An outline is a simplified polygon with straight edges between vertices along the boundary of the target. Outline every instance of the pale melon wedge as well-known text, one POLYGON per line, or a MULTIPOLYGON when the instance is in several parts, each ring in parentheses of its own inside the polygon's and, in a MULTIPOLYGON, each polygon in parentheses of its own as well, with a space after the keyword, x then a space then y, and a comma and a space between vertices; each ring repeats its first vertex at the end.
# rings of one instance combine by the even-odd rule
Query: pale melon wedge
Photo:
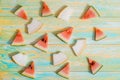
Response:
POLYGON ((53 65, 58 65, 66 61, 67 61, 67 56, 63 53, 60 52, 56 54, 53 54, 53 65))
POLYGON ((73 13, 73 9, 70 7, 66 7, 66 8, 62 10, 60 14, 59 13, 58 18, 63 19, 61 20, 69 21, 70 18, 73 13))
POLYGON ((31 23, 27 25, 29 35, 30 34, 31 34, 35 32, 36 32, 41 28, 42 24, 41 22, 35 19, 34 20, 33 18, 31 23))
POLYGON ((28 57, 27 55, 20 53, 17 54, 13 56, 12 57, 13 61, 19 65, 22 66, 26 66, 28 63, 29 62, 28 57))
POLYGON ((74 46, 72 46, 72 48, 76 56, 79 56, 83 51, 86 46, 86 39, 80 39, 79 41, 78 39, 74 46))

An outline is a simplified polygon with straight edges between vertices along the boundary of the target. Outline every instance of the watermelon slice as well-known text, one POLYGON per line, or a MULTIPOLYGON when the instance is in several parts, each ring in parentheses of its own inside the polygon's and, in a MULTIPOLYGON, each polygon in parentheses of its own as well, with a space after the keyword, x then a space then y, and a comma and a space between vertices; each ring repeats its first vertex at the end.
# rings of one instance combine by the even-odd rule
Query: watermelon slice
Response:
POLYGON ((42 39, 39 40, 34 46, 39 49, 45 51, 47 51, 48 47, 48 36, 49 35, 45 34, 42 39))
POLYGON ((21 66, 26 66, 29 61, 28 58, 28 56, 24 54, 20 53, 17 54, 13 56, 12 55, 12 60, 16 63, 21 66))
POLYGON ((59 33, 57 35, 60 39, 67 43, 70 41, 73 31, 73 28, 71 27, 67 28, 66 30, 59 33))
POLYGON ((95 28, 95 40, 97 41, 105 38, 106 36, 102 30, 97 28, 95 28))
POLYGON ((88 19, 92 18, 99 17, 99 15, 95 8, 91 6, 88 6, 88 7, 81 18, 84 19, 88 19))
POLYGON ((25 69, 22 73, 22 75, 32 78, 35 78, 35 71, 34 62, 30 62, 32 63, 27 67, 25 69))
POLYGON ((102 67, 104 65, 102 65, 95 61, 89 58, 88 57, 88 61, 90 68, 90 69, 92 73, 92 74, 96 74, 102 67))
POLYGON ((62 11, 58 16, 58 18, 63 19, 61 20, 69 21, 70 18, 73 13, 73 9, 69 7, 66 7, 66 8, 62 10, 62 11))
POLYGON ((16 10, 14 14, 17 15, 17 16, 22 18, 26 20, 28 19, 27 13, 25 11, 22 6, 20 7, 16 10))
POLYGON ((53 65, 58 65, 66 61, 67 61, 67 56, 64 54, 60 52, 56 54, 53 54, 53 65))
POLYGON ((35 19, 34 20, 33 18, 31 23, 27 25, 29 35, 30 34, 31 34, 37 31, 41 28, 42 24, 42 23, 35 19))
POLYGON ((46 2, 43 1, 42 4, 43 5, 42 10, 42 16, 47 16, 52 15, 52 13, 46 2))
POLYGON ((24 38, 19 28, 17 31, 17 32, 16 36, 13 41, 11 45, 17 45, 15 46, 20 45, 24 45, 24 38))
POLYGON ((82 40, 77 40, 76 44, 72 47, 73 50, 76 56, 80 55, 80 52, 81 54, 86 46, 86 39, 80 39, 82 40))
POLYGON ((69 62, 58 72, 58 76, 59 75, 63 77, 68 79, 69 78, 70 70, 70 63, 69 62))

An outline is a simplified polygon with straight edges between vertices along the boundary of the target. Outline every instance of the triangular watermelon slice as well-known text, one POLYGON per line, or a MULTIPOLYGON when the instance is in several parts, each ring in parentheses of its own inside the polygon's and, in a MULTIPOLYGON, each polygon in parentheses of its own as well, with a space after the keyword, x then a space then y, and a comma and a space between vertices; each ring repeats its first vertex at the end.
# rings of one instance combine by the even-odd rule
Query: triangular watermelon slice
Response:
POLYGON ((33 18, 31 23, 27 25, 29 35, 30 34, 31 34, 38 31, 41 27, 42 25, 42 23, 35 19, 34 20, 33 18))
POLYGON ((20 53, 17 54, 13 56, 12 55, 12 60, 16 63, 21 66, 26 66, 28 63, 29 62, 28 57, 27 55, 20 53))
POLYGON ((64 54, 60 52, 59 53, 55 54, 57 53, 53 54, 53 65, 58 65, 66 61, 67 61, 67 56, 64 54))
POLYGON ((42 4, 42 16, 47 16, 52 15, 52 13, 46 2, 43 1, 42 4))
POLYGON ((88 7, 81 18, 84 19, 88 19, 92 18, 99 17, 99 15, 95 8, 91 6, 88 6, 88 7))
POLYGON ((59 75, 68 79, 69 78, 70 70, 70 63, 69 62, 59 71, 58 72, 59 75))
POLYGON ((25 11, 22 6, 20 7, 16 10, 14 14, 26 20, 28 19, 27 13, 25 11))
POLYGON ((76 56, 79 56, 83 51, 86 46, 86 39, 80 39, 79 41, 78 39, 76 43, 72 48, 76 56))
POLYGON ((73 31, 73 28, 71 27, 67 28, 66 30, 59 33, 57 35, 60 39, 67 43, 70 41, 73 31))
POLYGON ((69 21, 70 18, 73 12, 73 9, 69 7, 66 7, 66 8, 62 10, 60 14, 59 13, 58 18, 63 19, 61 20, 69 21))
POLYGON ((48 47, 48 36, 49 35, 45 34, 42 39, 39 40, 34 46, 39 49, 45 51, 47 51, 48 47))
POLYGON ((90 69, 92 73, 92 74, 96 74, 102 67, 104 65, 102 65, 94 60, 93 60, 89 58, 88 57, 88 61, 90 69))
POLYGON ((22 73, 22 75, 32 78, 35 78, 35 68, 33 60, 30 65, 27 67, 25 69, 22 73))
POLYGON ((102 30, 97 28, 93 28, 95 29, 95 40, 97 41, 105 38, 106 36, 102 30))
POLYGON ((24 38, 22 34, 20 28, 19 30, 18 28, 17 33, 11 45, 17 45, 15 46, 20 45, 24 45, 24 38))

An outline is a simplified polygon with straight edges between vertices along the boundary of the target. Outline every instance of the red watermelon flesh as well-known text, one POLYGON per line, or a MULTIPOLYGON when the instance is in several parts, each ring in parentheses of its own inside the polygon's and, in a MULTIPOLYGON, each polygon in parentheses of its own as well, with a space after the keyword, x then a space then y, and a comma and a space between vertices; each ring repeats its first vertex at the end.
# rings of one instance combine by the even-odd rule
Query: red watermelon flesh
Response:
POLYGON ((65 42, 69 42, 70 39, 72 35, 73 29, 74 28, 70 27, 69 28, 62 32, 56 35, 65 42))
POLYGON ((67 78, 69 78, 70 70, 70 63, 68 63, 57 73, 61 76, 67 78))
POLYGON ((91 69, 92 74, 96 74, 102 67, 104 65, 102 65, 95 61, 89 58, 88 57, 88 62, 90 66, 90 71, 91 69))
POLYGON ((46 3, 46 2, 43 1, 42 14, 42 16, 48 16, 52 14, 50 9, 46 3))
POLYGON ((38 41, 35 45, 35 47, 44 51, 46 51, 48 47, 48 35, 46 33, 43 38, 38 41))
POLYGON ((88 8, 82 17, 82 19, 86 19, 98 17, 99 16, 96 10, 92 7, 88 7, 88 8))
POLYGON ((35 77, 35 71, 34 62, 30 62, 32 63, 26 68, 25 69, 22 73, 23 75, 28 77, 33 78, 35 77))
POLYGON ((24 43, 24 39, 22 34, 20 30, 18 28, 16 36, 13 41, 12 44, 13 45, 23 45, 24 43))
POLYGON ((28 19, 27 15, 24 9, 22 7, 18 9, 15 13, 16 15, 26 20, 28 19))
POLYGON ((100 40, 106 37, 106 36, 102 30, 97 28, 95 28, 95 40, 100 40))

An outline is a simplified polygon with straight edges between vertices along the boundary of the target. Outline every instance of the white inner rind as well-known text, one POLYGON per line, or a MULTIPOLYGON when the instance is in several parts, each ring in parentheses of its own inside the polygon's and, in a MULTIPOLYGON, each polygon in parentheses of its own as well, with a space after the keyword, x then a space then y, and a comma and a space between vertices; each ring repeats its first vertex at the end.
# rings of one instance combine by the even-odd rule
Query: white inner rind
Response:
POLYGON ((27 25, 28 31, 29 34, 33 33, 39 30, 42 25, 42 23, 35 19, 33 19, 31 23, 27 25))
POLYGON ((13 56, 12 55, 12 59, 19 65, 22 66, 26 66, 28 63, 28 56, 21 53, 19 53, 13 56))
POLYGON ((64 54, 60 52, 56 54, 53 54, 53 65, 57 65, 62 63, 66 61, 67 60, 67 56, 64 54))
POLYGON ((77 40, 76 44, 72 47, 72 48, 74 52, 77 56, 82 52, 86 45, 86 40, 84 39, 80 40, 77 40))
POLYGON ((58 16, 58 18, 62 19, 66 21, 70 21, 69 20, 73 12, 73 9, 69 7, 66 7, 58 16))

